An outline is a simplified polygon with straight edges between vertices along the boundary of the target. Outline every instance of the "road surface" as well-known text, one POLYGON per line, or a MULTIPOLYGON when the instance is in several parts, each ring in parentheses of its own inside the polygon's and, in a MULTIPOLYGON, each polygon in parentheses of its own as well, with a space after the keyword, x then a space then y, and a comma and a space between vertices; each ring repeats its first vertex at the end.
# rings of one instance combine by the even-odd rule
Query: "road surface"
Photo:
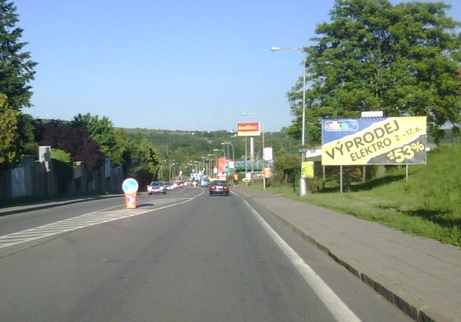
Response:
POLYGON ((268 213, 234 193, 229 196, 209 196, 203 188, 183 188, 165 195, 138 195, 137 209, 125 209, 123 195, 35 210, 31 209, 0 217, 0 309, 2 321, 194 321, 265 321, 283 322, 297 321, 412 321, 323 253, 302 239, 268 213))

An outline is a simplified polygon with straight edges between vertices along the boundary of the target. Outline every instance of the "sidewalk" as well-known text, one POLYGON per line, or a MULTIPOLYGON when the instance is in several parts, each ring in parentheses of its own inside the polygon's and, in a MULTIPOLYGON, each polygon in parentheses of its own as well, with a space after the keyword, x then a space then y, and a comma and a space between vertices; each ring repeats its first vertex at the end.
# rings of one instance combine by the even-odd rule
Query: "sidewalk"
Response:
POLYGON ((233 188, 240 195, 250 198, 272 213, 305 239, 314 244, 347 269, 416 321, 461 321, 461 249, 432 240, 413 236, 373 223, 311 205, 264 193, 240 188, 233 188))

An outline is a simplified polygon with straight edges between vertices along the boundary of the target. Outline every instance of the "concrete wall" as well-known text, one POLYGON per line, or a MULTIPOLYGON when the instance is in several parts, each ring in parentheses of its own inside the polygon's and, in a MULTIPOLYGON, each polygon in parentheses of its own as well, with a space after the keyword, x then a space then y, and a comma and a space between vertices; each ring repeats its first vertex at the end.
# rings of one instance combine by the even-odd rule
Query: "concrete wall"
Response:
MULTIPOLYGON (((35 160, 34 156, 24 156, 18 167, 8 170, 0 174, 0 198, 39 197, 51 197, 58 196, 58 179, 54 171, 52 162, 45 161, 41 162, 35 160)), ((68 192, 69 195, 77 194, 88 195, 111 193, 122 193, 122 183, 124 179, 123 171, 121 167, 113 167, 106 164, 91 172, 86 169, 84 162, 76 162, 74 169, 74 179, 69 183, 68 192)))

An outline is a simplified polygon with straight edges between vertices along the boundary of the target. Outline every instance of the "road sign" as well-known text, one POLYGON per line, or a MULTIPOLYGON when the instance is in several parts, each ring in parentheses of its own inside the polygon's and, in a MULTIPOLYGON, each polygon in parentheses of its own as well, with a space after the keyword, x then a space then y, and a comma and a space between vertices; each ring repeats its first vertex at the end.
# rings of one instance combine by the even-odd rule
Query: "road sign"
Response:
POLYGON ((136 200, 137 192, 139 187, 138 183, 135 179, 131 178, 127 178, 122 184, 122 188, 125 194, 125 198, 126 208, 131 209, 137 208, 136 207, 136 200))
POLYGON ((122 184, 122 188, 125 194, 133 194, 137 192, 139 187, 138 183, 135 179, 131 178, 127 178, 129 179, 124 180, 122 184))

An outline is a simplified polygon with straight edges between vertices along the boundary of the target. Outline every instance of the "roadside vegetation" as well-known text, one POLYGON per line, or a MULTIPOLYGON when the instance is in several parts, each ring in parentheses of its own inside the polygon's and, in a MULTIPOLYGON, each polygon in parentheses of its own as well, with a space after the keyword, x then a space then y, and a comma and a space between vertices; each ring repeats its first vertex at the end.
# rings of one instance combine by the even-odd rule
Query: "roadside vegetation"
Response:
MULTIPOLYGON (((354 184, 353 189, 347 189, 346 192, 340 193, 339 186, 333 189, 329 188, 315 193, 308 192, 305 197, 300 197, 296 187, 278 186, 268 186, 265 191, 280 196, 322 207, 394 228, 410 234, 437 240, 443 243, 461 246, 461 162, 461 144, 450 147, 441 147, 428 154, 427 164, 410 166, 408 180, 406 180, 406 172, 405 168, 391 170, 383 177, 374 178, 364 183, 354 184)), ((262 190, 262 184, 254 183, 248 188, 262 190)))

